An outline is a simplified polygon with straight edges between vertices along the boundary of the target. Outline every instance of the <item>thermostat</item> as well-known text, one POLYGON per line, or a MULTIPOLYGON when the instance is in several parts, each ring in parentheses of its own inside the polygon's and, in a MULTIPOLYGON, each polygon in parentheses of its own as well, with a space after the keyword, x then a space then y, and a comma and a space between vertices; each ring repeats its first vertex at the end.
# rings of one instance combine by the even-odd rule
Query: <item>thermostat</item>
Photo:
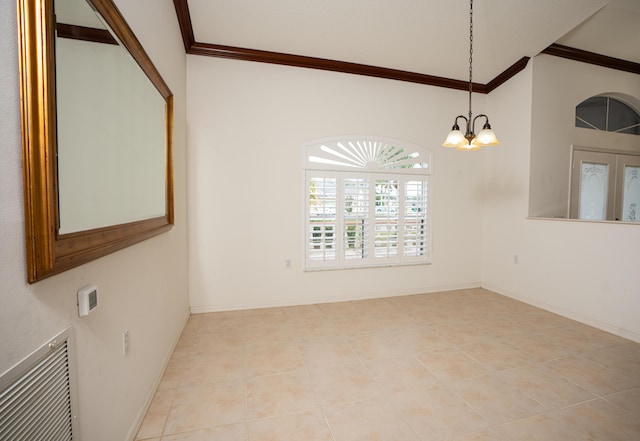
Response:
POLYGON ((78 298, 78 308, 79 316, 82 317, 87 316, 91 311, 97 307, 98 303, 98 296, 97 285, 89 286, 80 289, 77 294, 78 298))

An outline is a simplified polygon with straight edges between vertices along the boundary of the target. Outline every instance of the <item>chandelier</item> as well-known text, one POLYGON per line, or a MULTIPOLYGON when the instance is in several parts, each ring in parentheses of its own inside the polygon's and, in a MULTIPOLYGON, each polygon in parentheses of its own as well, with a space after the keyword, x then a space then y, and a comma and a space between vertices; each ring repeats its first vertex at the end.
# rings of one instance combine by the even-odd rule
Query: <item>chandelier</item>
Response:
POLYGON ((473 51, 473 0, 470 0, 469 51, 469 105, 468 118, 463 115, 458 115, 455 119, 454 124, 451 131, 443 144, 444 147, 450 147, 465 151, 479 150, 485 146, 492 146, 500 144, 490 126, 488 116, 484 114, 477 115, 474 119, 472 116, 472 76, 473 51), (475 131, 475 123, 478 118, 484 118, 485 122, 480 132, 476 136, 475 131), (465 134, 461 131, 457 121, 461 118, 466 121, 466 129, 465 134))

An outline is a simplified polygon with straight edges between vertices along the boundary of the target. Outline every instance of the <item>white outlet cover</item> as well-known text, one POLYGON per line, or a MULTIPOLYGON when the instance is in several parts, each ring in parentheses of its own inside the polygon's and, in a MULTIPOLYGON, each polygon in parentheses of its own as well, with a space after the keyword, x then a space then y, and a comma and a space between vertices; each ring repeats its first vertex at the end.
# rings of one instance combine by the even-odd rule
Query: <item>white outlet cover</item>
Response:
POLYGON ((129 351, 129 331, 125 330, 122 335, 122 348, 123 356, 127 355, 129 351))

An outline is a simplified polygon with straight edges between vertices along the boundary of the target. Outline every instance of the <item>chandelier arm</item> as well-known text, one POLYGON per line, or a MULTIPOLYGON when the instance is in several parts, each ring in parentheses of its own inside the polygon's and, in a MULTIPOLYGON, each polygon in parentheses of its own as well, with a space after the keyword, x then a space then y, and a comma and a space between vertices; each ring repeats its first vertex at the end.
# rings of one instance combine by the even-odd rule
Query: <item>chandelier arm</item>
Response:
POLYGON ((459 130, 458 119, 461 118, 465 120, 466 127, 468 128, 469 124, 469 119, 466 117, 462 115, 458 115, 455 119, 454 122, 454 126, 453 124, 452 130, 459 130))
POLYGON ((453 129, 455 130, 459 130, 458 119, 462 118, 465 122, 465 135, 464 135, 466 139, 469 139, 469 135, 473 132, 470 131, 470 127, 471 119, 468 118, 463 115, 458 115, 455 120, 455 121, 453 129))
POLYGON ((483 114, 480 114, 473 118, 472 125, 472 132, 475 133, 475 123, 478 118, 483 117, 485 118, 485 125, 483 126, 488 126, 489 124, 489 120, 487 115, 483 114))

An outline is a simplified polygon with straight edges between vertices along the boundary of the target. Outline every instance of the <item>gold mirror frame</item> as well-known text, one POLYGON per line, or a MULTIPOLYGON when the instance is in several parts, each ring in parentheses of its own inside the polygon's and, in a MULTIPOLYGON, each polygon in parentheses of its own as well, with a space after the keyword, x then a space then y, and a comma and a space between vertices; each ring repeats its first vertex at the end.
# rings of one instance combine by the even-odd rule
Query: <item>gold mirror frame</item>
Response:
POLYGON ((18 0, 18 15, 23 159, 25 227, 28 283, 32 283, 78 266, 113 252, 167 231, 172 227, 174 214, 173 205, 172 136, 173 106, 173 95, 112 0, 87 0, 103 18, 149 78, 166 102, 166 121, 165 128, 166 150, 166 212, 162 217, 61 235, 59 231, 58 192, 56 154, 56 126, 54 32, 53 0, 18 0))

